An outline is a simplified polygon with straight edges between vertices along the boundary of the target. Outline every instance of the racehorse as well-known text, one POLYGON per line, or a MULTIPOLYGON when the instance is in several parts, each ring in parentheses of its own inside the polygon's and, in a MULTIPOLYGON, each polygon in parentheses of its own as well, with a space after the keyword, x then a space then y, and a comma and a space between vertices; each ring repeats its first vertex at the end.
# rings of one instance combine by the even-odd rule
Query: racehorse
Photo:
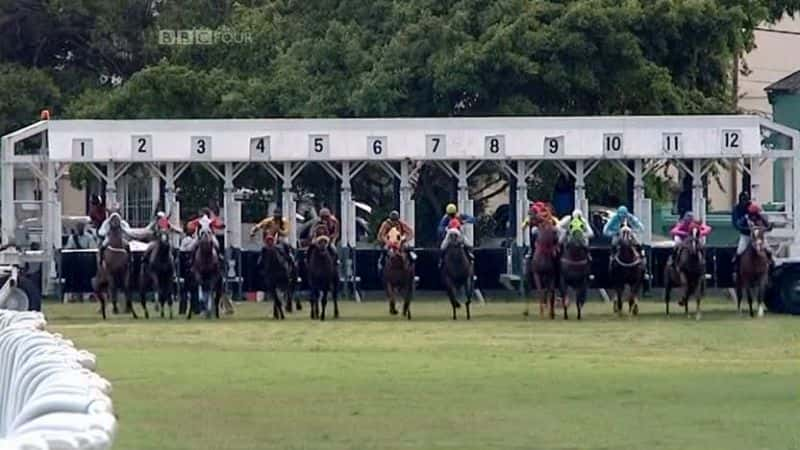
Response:
POLYGON ((591 270, 590 251, 583 232, 579 229, 575 229, 570 232, 565 243, 563 256, 560 260, 560 289, 563 300, 564 315, 564 319, 568 319, 568 308, 569 304, 568 295, 568 291, 571 287, 575 293, 577 313, 578 320, 582 319, 582 308, 585 303, 587 295, 591 270))
POLYGON ((106 304, 105 291, 110 292, 114 314, 118 314, 117 300, 118 292, 120 288, 125 292, 126 307, 131 313, 134 319, 138 317, 132 305, 130 289, 129 270, 130 265, 129 252, 123 239, 123 233, 121 225, 121 220, 118 215, 113 215, 109 222, 108 243, 101 256, 97 274, 93 279, 92 283, 95 293, 101 304, 102 319, 106 319, 106 304))
MULTIPOLYGON (((219 319, 220 299, 222 296, 222 270, 218 254, 213 241, 210 228, 201 226, 197 247, 194 252, 192 263, 192 270, 198 290, 198 296, 199 302, 204 303, 206 307, 206 317, 211 318, 212 314, 219 319)), ((192 308, 188 308, 187 320, 192 318, 192 308)))
POLYGON ((328 248, 330 244, 330 238, 324 234, 316 237, 307 250, 309 253, 307 259, 307 272, 309 285, 311 292, 311 310, 310 315, 311 319, 325 320, 326 308, 329 294, 331 294, 334 304, 334 318, 339 318, 338 297, 338 272, 336 264, 328 248))
MULTIPOLYGON (((555 302, 556 290, 559 285, 558 237, 557 229, 551 224, 541 221, 537 226, 537 236, 533 255, 527 268, 528 282, 530 286, 535 286, 543 295, 540 301, 540 317, 544 316, 545 307, 549 306, 549 315, 552 320, 555 316, 555 302)), ((529 316, 530 296, 526 304, 525 316, 529 316)))
POLYGON ((296 278, 293 266, 281 249, 276 246, 276 237, 272 235, 265 238, 261 254, 260 263, 265 284, 265 295, 271 296, 273 303, 273 319, 285 319, 283 304, 278 294, 278 289, 284 294, 288 313, 291 311, 296 278))
POLYGON ((750 222, 751 240, 746 250, 740 257, 739 268, 736 281, 737 311, 741 313, 742 290, 745 290, 747 295, 750 317, 754 317, 753 302, 753 295, 757 300, 759 317, 763 316, 764 312, 762 304, 769 276, 769 259, 764 237, 766 231, 764 227, 757 226, 750 222))
POLYGON ((644 267, 643 260, 636 248, 636 241, 633 230, 629 226, 625 220, 619 230, 618 250, 613 256, 610 271, 610 275, 616 291, 617 296, 614 306, 614 313, 622 314, 622 298, 627 286, 629 289, 629 314, 638 315, 638 297, 644 281, 644 267))
POLYGON ((165 304, 169 305, 169 318, 173 319, 173 299, 175 283, 175 264, 172 247, 169 241, 169 233, 162 229, 157 227, 155 234, 156 244, 150 253, 148 261, 142 261, 140 269, 139 285, 140 301, 145 313, 145 317, 150 318, 146 303, 145 294, 149 289, 155 292, 160 308, 161 318, 165 317, 165 304))
POLYGON ((383 276, 384 286, 389 300, 390 314, 395 315, 398 313, 396 306, 396 299, 397 295, 402 295, 403 299, 403 316, 410 320, 411 318, 410 305, 413 283, 414 283, 414 269, 409 256, 403 249, 403 245, 400 231, 396 227, 392 227, 389 232, 388 254, 386 258, 386 262, 383 269, 383 276))
POLYGON ((688 300, 693 294, 696 298, 696 320, 701 319, 701 302, 705 287, 705 254, 698 227, 692 227, 690 234, 680 245, 675 256, 677 260, 674 264, 668 264, 665 270, 665 287, 664 294, 666 314, 670 315, 670 295, 673 287, 683 286, 684 290, 679 306, 684 306, 687 317, 689 316, 688 300))
POLYGON ((451 228, 447 230, 445 239, 446 243, 441 269, 441 273, 443 282, 452 307, 452 319, 457 320, 456 310, 462 306, 457 298, 457 292, 462 289, 464 290, 466 315, 467 320, 471 320, 470 306, 473 294, 472 287, 473 268, 470 262, 463 244, 461 240, 461 232, 456 228, 451 228))

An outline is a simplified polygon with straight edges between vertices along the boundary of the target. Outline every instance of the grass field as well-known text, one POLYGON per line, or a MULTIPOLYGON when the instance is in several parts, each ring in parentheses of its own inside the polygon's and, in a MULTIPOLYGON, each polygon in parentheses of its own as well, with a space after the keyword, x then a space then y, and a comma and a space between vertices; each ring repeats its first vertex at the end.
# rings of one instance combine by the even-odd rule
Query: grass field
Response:
POLYGON ((97 320, 95 305, 46 306, 50 329, 61 332, 98 356, 100 372, 114 383, 113 399, 121 422, 116 449, 543 449, 800 449, 800 320, 774 314, 757 320, 737 316, 729 303, 707 303, 705 319, 664 318, 661 303, 645 303, 639 319, 613 317, 609 305, 591 303, 584 321, 524 320, 520 303, 498 303, 474 308, 472 322, 448 320, 450 307, 442 301, 414 303, 414 322, 388 316, 384 303, 343 303, 341 320, 322 323, 309 321, 305 310, 280 323, 266 319, 267 305, 240 305, 235 316, 216 322, 155 319, 135 322, 119 315, 104 323, 97 320))

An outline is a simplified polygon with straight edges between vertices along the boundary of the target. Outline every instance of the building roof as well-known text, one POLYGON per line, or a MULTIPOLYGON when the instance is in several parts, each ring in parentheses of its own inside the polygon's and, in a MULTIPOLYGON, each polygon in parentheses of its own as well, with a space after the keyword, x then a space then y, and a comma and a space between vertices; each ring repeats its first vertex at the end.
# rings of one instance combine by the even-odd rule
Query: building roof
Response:
POLYGON ((787 92, 793 92, 800 91, 800 70, 795 72, 771 84, 764 89, 768 92, 780 91, 787 92))

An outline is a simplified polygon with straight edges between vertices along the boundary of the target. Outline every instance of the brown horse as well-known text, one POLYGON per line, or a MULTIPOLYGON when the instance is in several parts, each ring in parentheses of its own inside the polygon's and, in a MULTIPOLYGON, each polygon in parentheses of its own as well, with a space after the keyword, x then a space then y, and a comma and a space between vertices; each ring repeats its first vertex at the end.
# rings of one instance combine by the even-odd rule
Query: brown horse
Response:
POLYGON ((677 260, 672 264, 668 264, 665 270, 665 289, 664 294, 666 313, 669 317, 670 296, 672 289, 680 286, 684 286, 683 295, 678 306, 684 306, 686 316, 689 317, 689 299, 693 294, 696 299, 696 320, 701 319, 701 302, 705 287, 705 251, 697 227, 693 227, 690 234, 680 245, 675 256, 677 260))
POLYGON ((108 244, 99 256, 97 275, 93 278, 92 283, 95 293, 101 304, 102 319, 106 319, 106 292, 110 293, 114 314, 118 314, 117 299, 118 293, 121 288, 125 295, 126 307, 131 313, 134 319, 138 317, 132 305, 130 289, 129 270, 130 264, 129 251, 123 239, 123 231, 121 227, 121 218, 117 215, 113 215, 109 221, 108 244))
POLYGON ((264 245, 261 253, 260 264, 265 282, 265 294, 271 297, 273 301, 273 319, 285 319, 283 304, 278 293, 279 289, 284 294, 287 307, 287 311, 291 312, 291 308, 295 286, 296 277, 294 268, 287 256, 276 244, 276 240, 275 236, 267 236, 264 241, 264 245))
MULTIPOLYGON (((210 319, 213 315, 219 319, 220 299, 222 296, 222 270, 217 250, 209 230, 201 229, 197 247, 194 252, 192 263, 192 270, 198 290, 198 298, 200 303, 206 305, 206 318, 210 319)), ((187 320, 192 318, 192 308, 188 308, 187 320)))
POLYGON ((146 303, 145 294, 149 289, 155 292, 160 308, 161 318, 165 316, 165 305, 169 306, 169 318, 173 319, 173 299, 175 283, 175 263, 173 255, 173 249, 169 241, 169 233, 159 228, 155 232, 156 243, 147 260, 142 262, 140 269, 139 284, 140 301, 145 313, 145 317, 150 318, 146 303))
POLYGON ((634 231, 624 222, 619 232, 618 250, 612 257, 610 275, 616 291, 616 300, 614 304, 614 312, 622 315, 622 298, 627 286, 629 290, 628 302, 629 306, 629 314, 638 315, 638 299, 644 280, 644 262, 637 249, 634 231))
POLYGON ((396 228, 392 228, 389 233, 389 237, 388 253, 383 270, 383 276, 384 286, 389 300, 390 314, 395 315, 398 313, 396 306, 396 297, 400 294, 403 298, 403 316, 409 320, 411 319, 410 306, 411 297, 414 280, 414 269, 409 256, 403 249, 402 240, 393 238, 398 236, 399 232, 396 228))
MULTIPOLYGON (((559 283, 558 234, 556 228, 550 223, 540 220, 537 226, 537 235, 532 258, 528 266, 528 283, 542 293, 542 297, 540 301, 540 317, 544 317, 545 308, 549 306, 549 314, 551 319, 555 319, 555 301, 556 291, 559 283)), ((525 316, 529 316, 530 296, 526 304, 525 316)))
POLYGON ((564 320, 568 319, 568 311, 569 301, 568 292, 570 288, 575 292, 577 313, 578 320, 582 320, 582 309, 586 300, 591 272, 590 250, 588 244, 582 231, 577 229, 571 232, 568 236, 564 248, 564 253, 560 261, 560 268, 561 292, 563 300, 564 320))
POLYGON ((457 297, 458 292, 463 290, 465 301, 464 301, 467 321, 471 319, 471 315, 470 306, 473 293, 472 288, 473 268, 465 249, 461 233, 457 228, 447 229, 445 240, 446 244, 442 261, 441 270, 442 280, 452 307, 452 319, 457 320, 456 310, 462 306, 457 297))
POLYGON ((764 315, 763 303, 764 297, 769 277, 769 258, 765 241, 765 228, 750 223, 751 241, 744 253, 740 256, 740 260, 736 283, 737 311, 741 313, 742 290, 746 291, 748 302, 750 317, 754 317, 753 296, 757 298, 758 314, 760 318, 764 315))
POLYGON ((336 263, 328 248, 331 240, 328 236, 323 235, 315 238, 309 247, 306 259, 306 268, 311 295, 311 307, 310 318, 325 321, 327 301, 330 294, 334 303, 334 318, 339 318, 338 297, 338 272, 336 263))

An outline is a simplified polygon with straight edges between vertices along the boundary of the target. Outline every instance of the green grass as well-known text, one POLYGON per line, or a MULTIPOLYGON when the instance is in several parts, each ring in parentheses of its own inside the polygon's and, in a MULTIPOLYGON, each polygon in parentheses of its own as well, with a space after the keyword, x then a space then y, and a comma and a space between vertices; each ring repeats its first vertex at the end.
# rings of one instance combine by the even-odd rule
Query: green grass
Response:
POLYGON ((218 322, 153 319, 135 322, 119 315, 100 323, 94 305, 46 306, 51 330, 61 332, 99 357, 99 372, 114 383, 113 399, 121 422, 115 449, 590 449, 800 449, 800 323, 796 318, 770 315, 756 320, 737 316, 729 303, 707 303, 703 321, 664 315, 661 303, 645 303, 639 319, 613 317, 609 305, 591 303, 584 321, 524 320, 520 303, 498 303, 474 308, 473 321, 449 321, 449 305, 442 301, 413 304, 414 322, 388 316, 384 303, 342 303, 343 319, 322 323, 309 321, 305 310, 280 323, 265 319, 268 305, 240 304, 236 315, 218 322))

